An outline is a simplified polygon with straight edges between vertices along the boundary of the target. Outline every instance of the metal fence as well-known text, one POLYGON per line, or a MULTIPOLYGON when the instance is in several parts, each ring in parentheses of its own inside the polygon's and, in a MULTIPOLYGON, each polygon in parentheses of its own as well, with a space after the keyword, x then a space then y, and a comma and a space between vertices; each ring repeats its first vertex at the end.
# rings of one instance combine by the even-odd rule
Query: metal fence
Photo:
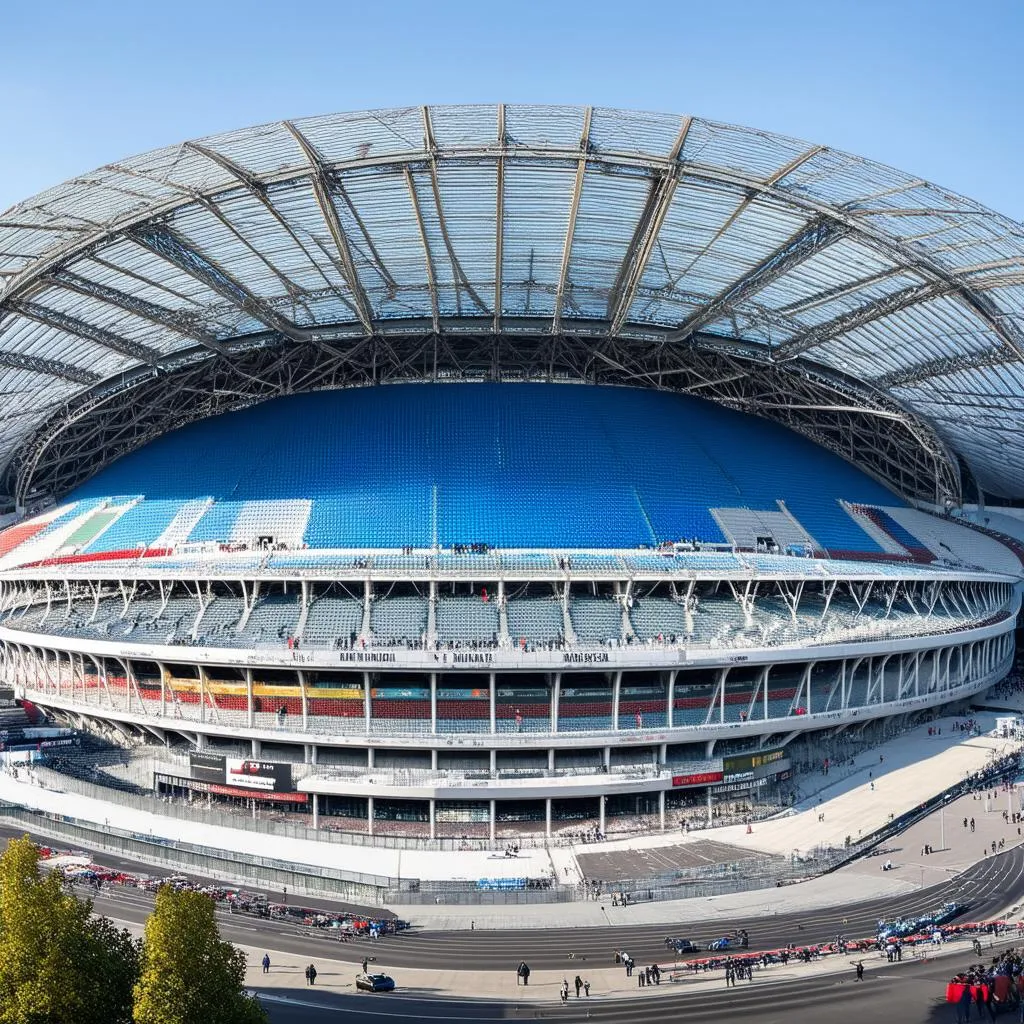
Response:
MULTIPOLYGON (((1019 772, 1022 758, 1018 752, 941 792, 875 832, 847 846, 809 849, 799 858, 756 857, 719 864, 680 869, 664 875, 614 881, 601 893, 589 886, 525 882, 526 888, 493 888, 482 882, 390 878, 285 862, 255 855, 214 849, 12 805, 0 805, 0 816, 23 825, 28 830, 75 845, 139 860, 169 873, 186 872, 232 882, 371 904, 429 904, 506 905, 612 899, 612 893, 626 893, 631 902, 698 898, 785 885, 832 871, 896 835, 949 800, 1019 772)), ((257 831, 349 845, 357 838, 362 844, 424 849, 424 841, 402 837, 364 836, 328 832, 212 812, 199 805, 181 806, 112 790, 43 769, 35 769, 55 787, 178 819, 252 828, 257 831)), ((432 840, 434 849, 466 850, 474 840, 432 840)), ((490 845, 481 839, 474 847, 490 845)))
POLYGON ((164 875, 183 873, 207 877, 235 885, 244 884, 281 892, 283 901, 291 893, 381 905, 387 894, 401 890, 400 880, 374 876, 357 876, 332 869, 296 864, 230 851, 217 850, 139 833, 132 833, 62 815, 56 815, 15 805, 0 805, 0 816, 9 823, 24 827, 29 832, 50 838, 60 843, 133 859, 159 870, 164 875))

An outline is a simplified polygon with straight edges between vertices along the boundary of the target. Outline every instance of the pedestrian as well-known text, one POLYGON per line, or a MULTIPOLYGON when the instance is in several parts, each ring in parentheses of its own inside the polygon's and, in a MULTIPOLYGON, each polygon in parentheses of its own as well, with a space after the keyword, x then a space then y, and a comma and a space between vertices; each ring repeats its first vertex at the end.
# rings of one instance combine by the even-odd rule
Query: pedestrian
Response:
POLYGON ((569 988, 569 984, 567 979, 563 979, 561 990, 561 998, 564 1004, 568 999, 569 988))
POLYGON ((574 982, 575 991, 577 1000, 580 996, 580 992, 583 986, 583 982, 580 976, 576 975, 574 982))
POLYGON ((271 963, 270 958, 268 953, 265 953, 262 959, 262 965, 263 973, 265 974, 269 973, 271 963))
POLYGON ((589 980, 585 980, 583 984, 584 991, 587 998, 589 998, 590 992, 590 984, 589 980))
POLYGON ((307 986, 312 984, 311 979, 311 965, 307 965, 304 972, 307 986))
POLYGON ((859 982, 864 980, 864 966, 863 961, 858 961, 855 966, 855 980, 859 982))
POLYGON ((317 976, 317 971, 314 964, 311 963, 308 968, 308 976, 310 986, 315 985, 315 981, 317 976))
POLYGON ((362 973, 366 974, 368 967, 368 958, 364 957, 362 963, 361 970, 362 968, 362 973))
POLYGON ((971 986, 968 984, 964 984, 957 1005, 957 1024, 968 1024, 970 1017, 970 1012, 972 1000, 971 986))

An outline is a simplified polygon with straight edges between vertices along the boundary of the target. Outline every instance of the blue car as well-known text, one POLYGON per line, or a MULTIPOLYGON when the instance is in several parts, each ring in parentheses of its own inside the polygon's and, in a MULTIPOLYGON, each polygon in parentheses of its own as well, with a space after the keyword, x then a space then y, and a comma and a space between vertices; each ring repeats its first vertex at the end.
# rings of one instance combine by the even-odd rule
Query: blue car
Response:
POLYGON ((735 941, 733 937, 727 936, 713 941, 709 943, 707 948, 709 952, 717 952, 726 951, 732 949, 735 941))

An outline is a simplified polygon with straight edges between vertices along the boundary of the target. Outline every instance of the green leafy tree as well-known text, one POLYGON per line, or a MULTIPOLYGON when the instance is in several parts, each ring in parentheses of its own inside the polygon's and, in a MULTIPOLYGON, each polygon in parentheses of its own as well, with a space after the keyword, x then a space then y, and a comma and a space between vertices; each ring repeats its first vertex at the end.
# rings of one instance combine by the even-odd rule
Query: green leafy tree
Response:
POLYGON ((146 922, 143 946, 141 975, 135 989, 134 1024, 266 1024, 268 1018, 258 1001, 244 992, 246 961, 244 953, 219 937, 212 900, 202 894, 164 886, 158 891, 154 910, 146 922))
POLYGON ((131 1024, 133 987, 139 975, 140 943, 106 919, 92 915, 92 904, 63 891, 60 872, 40 872, 38 849, 27 836, 10 841, 0 860, 0 1024, 131 1024))

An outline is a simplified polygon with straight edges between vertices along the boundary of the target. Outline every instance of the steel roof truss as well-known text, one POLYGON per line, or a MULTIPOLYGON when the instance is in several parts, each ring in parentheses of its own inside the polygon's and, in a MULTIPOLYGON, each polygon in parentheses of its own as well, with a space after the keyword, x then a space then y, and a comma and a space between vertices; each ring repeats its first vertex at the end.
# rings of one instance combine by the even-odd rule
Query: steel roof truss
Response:
POLYGON ((16 352, 0 350, 0 366, 24 370, 65 380, 79 385, 88 386, 96 384, 101 378, 92 372, 65 362, 16 352))
MULTIPOLYGON (((848 230, 844 225, 826 218, 815 218, 800 231, 758 264, 699 309, 677 329, 668 334, 668 341, 683 341, 708 325, 728 315, 740 304, 800 264, 847 234, 848 230)), ((780 310, 775 315, 785 312, 780 310)))
POLYGON ((593 106, 588 106, 585 111, 575 176, 563 245, 559 279, 556 291, 552 324, 552 333, 557 335, 560 331, 563 310, 568 282, 569 268, 577 216, 586 172, 587 158, 590 147, 590 134, 593 112, 593 106))
POLYGON ((160 358, 160 353, 156 350, 81 320, 68 314, 50 308, 29 300, 22 300, 10 304, 10 308, 24 316, 52 328, 92 342, 129 358, 154 366, 160 358))
POLYGON ((647 265, 656 246, 658 236, 673 199, 679 179, 679 158, 693 119, 688 117, 683 119, 679 132, 669 155, 670 167, 652 180, 648 196, 623 259, 608 301, 608 318, 612 337, 619 333, 627 318, 647 265))
POLYGON ((941 295, 945 295, 953 291, 953 286, 944 281, 930 281, 900 290, 851 310, 823 323, 819 324, 775 347, 772 354, 775 360, 792 358, 835 338, 882 318, 941 295))
POLYGON ((283 122, 298 144, 310 165, 312 185, 317 203, 339 255, 344 279, 353 297, 357 317, 367 335, 374 334, 372 308, 358 275, 349 242, 332 199, 330 180, 324 162, 316 149, 292 122, 283 122))
POLYGON ((268 327, 295 341, 305 341, 309 336, 296 325, 275 311, 216 264, 183 239, 169 225, 156 223, 133 228, 127 235, 134 241, 160 256, 179 269, 195 278, 239 308, 268 327))
POLYGON ((197 317, 183 312, 170 309, 91 280, 66 270, 58 270, 48 279, 51 283, 60 285, 87 297, 94 298, 179 334, 193 339, 214 351, 220 352, 221 348, 215 336, 204 330, 197 322, 197 317))

